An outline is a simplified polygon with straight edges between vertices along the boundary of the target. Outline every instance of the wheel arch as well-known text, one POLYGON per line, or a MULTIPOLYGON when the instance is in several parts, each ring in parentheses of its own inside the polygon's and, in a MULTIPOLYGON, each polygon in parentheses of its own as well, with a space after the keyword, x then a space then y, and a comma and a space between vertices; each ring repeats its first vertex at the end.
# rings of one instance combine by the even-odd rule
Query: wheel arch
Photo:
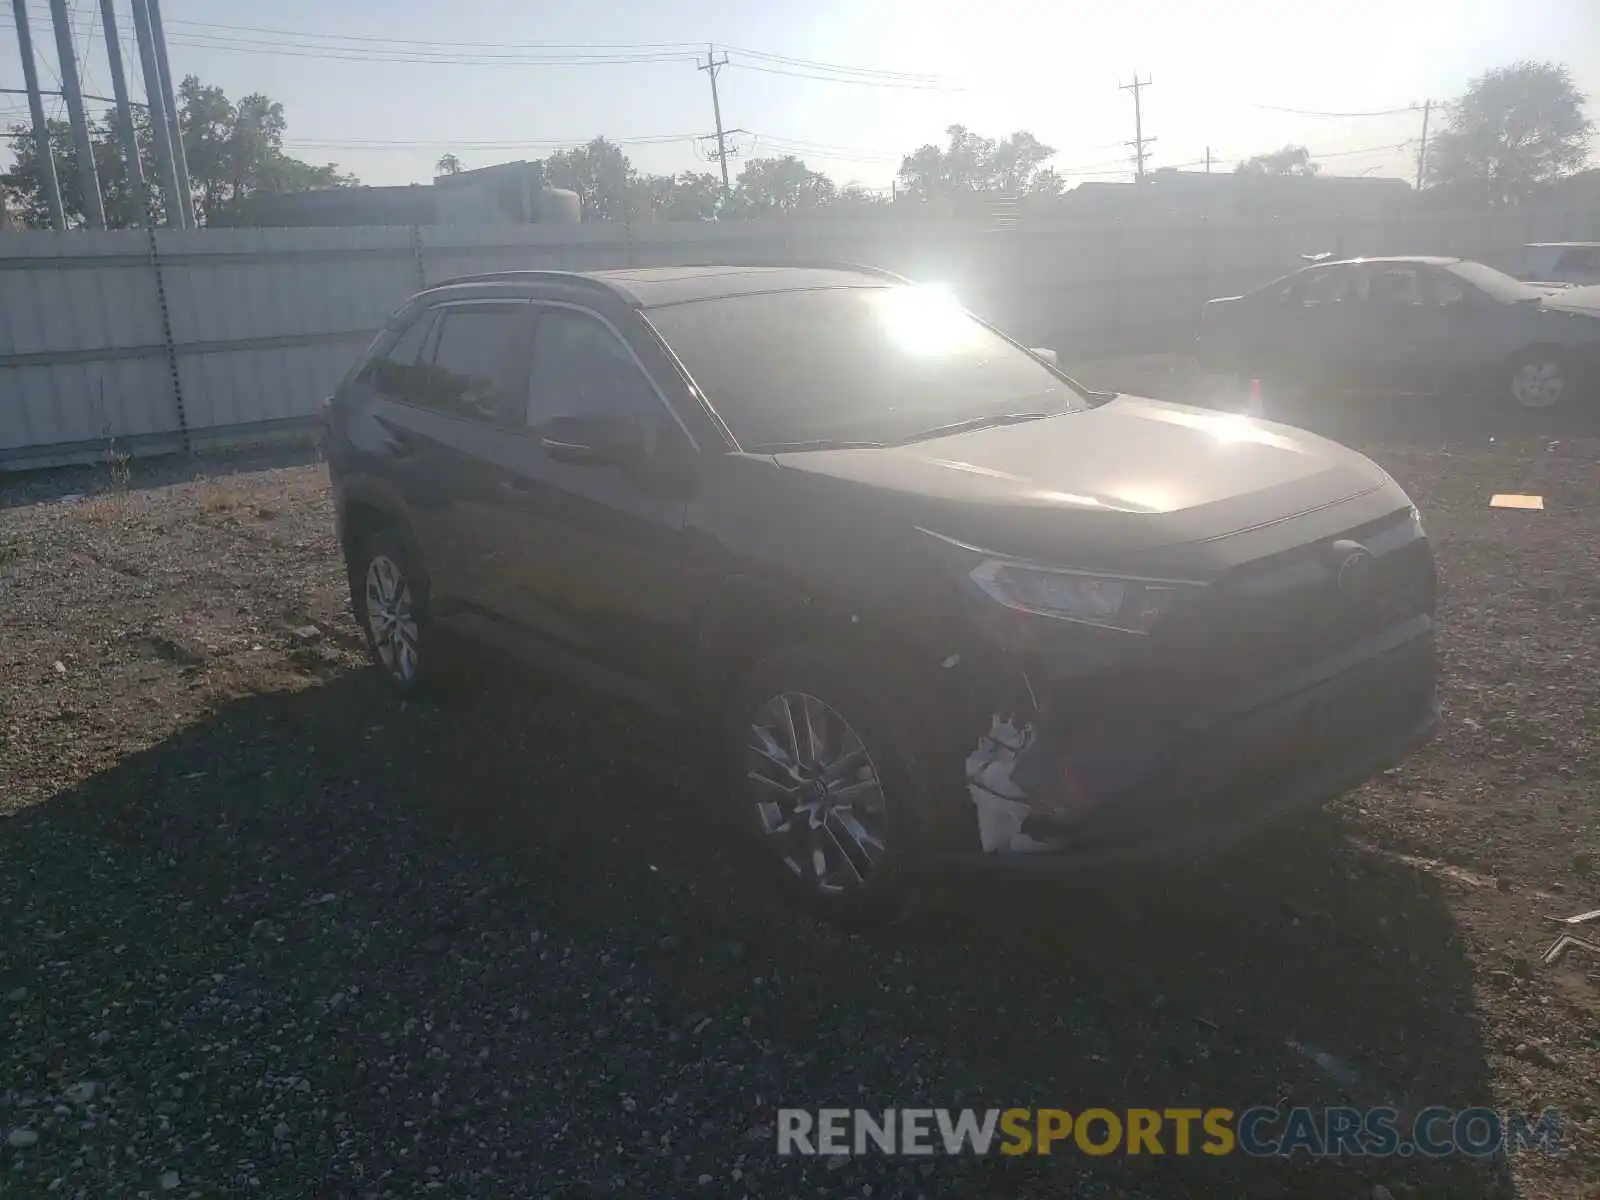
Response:
POLYGON ((697 629, 693 667, 698 693, 714 706, 719 706, 743 677, 763 659, 825 639, 836 639, 842 644, 856 643, 863 654, 912 660, 917 657, 914 638, 893 623, 882 619, 870 604, 856 604, 846 597, 823 597, 783 582, 746 575, 731 575, 723 579, 706 605, 697 629))

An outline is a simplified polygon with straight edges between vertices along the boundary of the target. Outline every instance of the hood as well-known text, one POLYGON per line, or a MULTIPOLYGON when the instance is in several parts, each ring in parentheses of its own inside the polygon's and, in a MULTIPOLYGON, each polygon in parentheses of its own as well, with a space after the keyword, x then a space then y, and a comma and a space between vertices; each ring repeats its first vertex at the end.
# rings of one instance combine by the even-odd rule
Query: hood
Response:
POLYGON ((1383 471, 1358 453, 1310 433, 1266 421, 1123 395, 1100 407, 1017 425, 995 427, 887 449, 848 449, 781 454, 776 459, 783 468, 899 495, 922 527, 993 551, 1024 556, 1094 553, 1106 563, 1157 547, 1208 542, 1378 493, 1388 493, 1370 516, 1382 515, 1407 501, 1383 471))
POLYGON ((1542 304, 1545 308, 1591 316, 1600 318, 1600 285, 1563 288, 1544 297, 1542 304))

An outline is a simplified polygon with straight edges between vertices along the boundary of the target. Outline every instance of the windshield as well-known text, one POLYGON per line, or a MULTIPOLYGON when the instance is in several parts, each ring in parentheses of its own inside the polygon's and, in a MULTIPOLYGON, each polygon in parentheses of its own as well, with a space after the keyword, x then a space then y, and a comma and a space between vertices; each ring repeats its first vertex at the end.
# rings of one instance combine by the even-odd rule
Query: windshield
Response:
POLYGON ((699 300, 650 309, 648 316, 742 446, 752 449, 828 441, 891 442, 957 422, 1025 413, 1056 414, 1086 407, 1081 396, 1056 373, 964 312, 946 292, 914 285, 789 291, 699 300))
POLYGON ((1471 261, 1462 261, 1452 264, 1448 269, 1455 275, 1484 292, 1494 299, 1503 303, 1511 303, 1543 295, 1538 289, 1533 288, 1509 275, 1479 262, 1471 261))

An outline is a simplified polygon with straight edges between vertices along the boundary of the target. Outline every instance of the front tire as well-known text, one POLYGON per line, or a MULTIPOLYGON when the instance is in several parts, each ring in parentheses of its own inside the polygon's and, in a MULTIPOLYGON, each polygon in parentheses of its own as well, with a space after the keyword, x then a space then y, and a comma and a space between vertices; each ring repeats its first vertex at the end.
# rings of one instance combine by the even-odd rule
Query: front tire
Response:
POLYGON ((1569 357, 1555 347, 1536 347, 1514 356, 1508 371, 1507 386, 1509 396, 1514 404, 1525 410, 1540 411, 1557 407, 1570 396, 1575 383, 1569 357))
POLYGON ((921 895, 921 796, 903 728, 906 714, 841 656, 803 649, 774 656, 755 668, 738 692, 727 723, 728 773, 732 804, 754 853, 761 855, 786 898, 809 914, 847 930, 867 930, 902 921, 915 910, 921 895))
POLYGON ((396 530, 386 528, 366 537, 350 560, 350 580, 354 613, 362 628, 372 661, 392 691, 407 697, 426 692, 436 674, 426 609, 427 592, 425 577, 406 539, 396 530))

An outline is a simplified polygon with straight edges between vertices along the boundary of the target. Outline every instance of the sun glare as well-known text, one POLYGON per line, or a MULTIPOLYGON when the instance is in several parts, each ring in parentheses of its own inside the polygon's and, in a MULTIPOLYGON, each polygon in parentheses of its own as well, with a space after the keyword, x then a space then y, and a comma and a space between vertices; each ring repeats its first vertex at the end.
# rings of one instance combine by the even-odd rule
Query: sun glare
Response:
POLYGON ((962 348, 973 336, 974 326, 950 289, 942 285, 917 285, 885 289, 879 301, 879 314, 893 342, 908 353, 921 357, 933 357, 962 348))

